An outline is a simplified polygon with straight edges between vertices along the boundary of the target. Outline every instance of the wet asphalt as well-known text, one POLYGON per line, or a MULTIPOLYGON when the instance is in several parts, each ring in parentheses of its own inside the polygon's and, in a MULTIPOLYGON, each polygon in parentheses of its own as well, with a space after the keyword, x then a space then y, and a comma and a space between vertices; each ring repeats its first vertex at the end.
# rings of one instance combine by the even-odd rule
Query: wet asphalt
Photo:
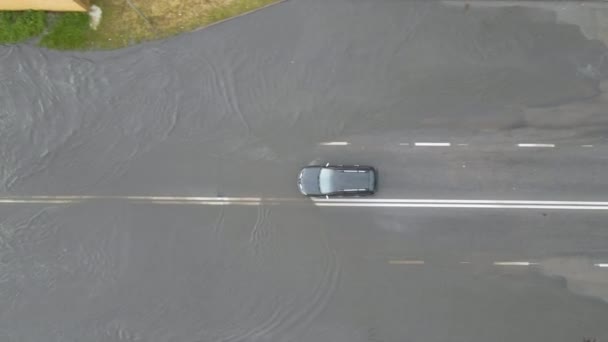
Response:
MULTIPOLYGON (((463 6, 432 1, 291 0, 207 29, 115 51, 69 53, 44 50, 27 44, 0 47, 0 196, 248 196, 298 198, 295 180, 299 167, 315 162, 372 164, 380 170, 380 198, 491 199, 605 201, 608 187, 604 171, 608 155, 605 83, 608 51, 603 41, 587 37, 579 26, 559 20, 551 7, 463 6), (450 142, 448 147, 418 147, 415 142, 450 142), (520 148, 521 143, 553 144, 551 148, 520 148), (348 146, 321 146, 327 141, 346 141, 348 146)), ((323 208, 306 201, 296 204, 229 206, 137 203, 111 200, 71 203, 0 204, 0 341, 161 341, 338 341, 579 341, 585 336, 608 340, 608 272, 593 263, 608 262, 608 212, 402 208, 323 208), (502 261, 527 261, 529 266, 500 266, 502 261)))

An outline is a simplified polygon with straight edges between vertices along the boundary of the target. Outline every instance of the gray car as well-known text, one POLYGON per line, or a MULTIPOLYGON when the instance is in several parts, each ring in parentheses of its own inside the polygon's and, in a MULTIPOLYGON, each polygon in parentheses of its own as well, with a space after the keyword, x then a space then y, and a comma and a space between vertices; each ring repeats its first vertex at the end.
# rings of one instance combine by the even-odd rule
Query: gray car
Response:
POLYGON ((302 169, 298 178, 298 186, 301 193, 306 196, 317 197, 364 196, 375 194, 377 183, 377 174, 376 169, 370 166, 350 165, 331 165, 328 163, 324 165, 318 165, 308 166, 302 169))

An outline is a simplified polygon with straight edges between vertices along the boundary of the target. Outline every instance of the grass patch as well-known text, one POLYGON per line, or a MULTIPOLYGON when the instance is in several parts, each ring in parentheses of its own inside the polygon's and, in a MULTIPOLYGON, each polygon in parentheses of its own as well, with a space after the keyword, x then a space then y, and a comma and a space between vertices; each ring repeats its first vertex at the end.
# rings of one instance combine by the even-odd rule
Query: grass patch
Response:
POLYGON ((44 31, 46 18, 46 13, 38 11, 27 11, 23 12, 11 11, 0 12, 0 44, 17 43, 38 36, 44 31))
POLYGON ((206 16, 206 23, 208 24, 235 16, 255 9, 269 4, 276 1, 256 0, 234 0, 226 6, 218 6, 210 9, 206 16))
POLYGON ((58 16, 56 21, 52 25, 49 32, 43 36, 40 42, 41 45, 46 47, 63 50, 70 49, 82 49, 88 46, 88 40, 91 30, 89 27, 89 17, 87 13, 63 13, 58 16))
POLYGON ((93 3, 101 8, 102 14, 101 22, 96 31, 89 28, 89 15, 83 12, 48 13, 36 11, 16 12, 0 12, 0 43, 14 43, 42 35, 40 45, 50 48, 65 50, 90 49, 110 49, 123 47, 148 40, 160 39, 197 28, 265 6, 281 0, 93 0, 93 3))
POLYGON ((128 1, 122 0, 98 0, 93 2, 102 9, 103 14, 100 26, 91 36, 92 47, 99 48, 118 48, 148 40, 159 39, 197 28, 271 4, 280 0, 132 0, 128 1))

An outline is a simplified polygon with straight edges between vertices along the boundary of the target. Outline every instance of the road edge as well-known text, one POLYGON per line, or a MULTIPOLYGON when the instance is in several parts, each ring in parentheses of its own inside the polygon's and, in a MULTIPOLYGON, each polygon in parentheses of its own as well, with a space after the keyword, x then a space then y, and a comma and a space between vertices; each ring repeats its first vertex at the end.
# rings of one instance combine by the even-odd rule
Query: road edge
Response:
POLYGON ((189 32, 195 32, 204 30, 224 23, 245 16, 271 7, 289 1, 287 0, 278 0, 274 2, 258 8, 253 9, 249 11, 242 13, 241 14, 224 19, 217 21, 205 26, 197 28, 189 32))

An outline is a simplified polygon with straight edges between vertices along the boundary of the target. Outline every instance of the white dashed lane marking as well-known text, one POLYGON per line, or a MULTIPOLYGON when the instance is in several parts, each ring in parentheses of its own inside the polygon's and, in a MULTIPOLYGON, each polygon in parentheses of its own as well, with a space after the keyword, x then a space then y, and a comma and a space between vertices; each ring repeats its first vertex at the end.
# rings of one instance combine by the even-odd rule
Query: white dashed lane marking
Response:
POLYGON ((451 143, 447 142, 415 142, 415 146, 424 147, 447 147, 451 146, 451 143))
POLYGON ((398 265, 424 265, 426 261, 422 260, 389 260, 388 262, 389 264, 398 265))
POLYGON ((349 142, 341 141, 335 141, 333 142, 324 142, 320 143, 320 145, 325 146, 345 146, 349 145, 349 142))
MULTIPOLYGON (((398 146, 409 147, 407 146, 424 147, 442 147, 446 148, 453 147, 482 148, 487 149, 492 147, 496 148, 515 147, 524 149, 543 148, 559 148, 557 147, 568 148, 576 147, 579 148, 593 148, 598 147, 592 144, 584 144, 580 145, 576 144, 565 144, 559 145, 552 143, 495 143, 497 144, 478 142, 480 143, 455 143, 447 141, 440 141, 436 142, 432 141, 421 141, 419 142, 397 142, 398 146)), ((351 146, 351 145, 363 147, 367 147, 374 146, 374 144, 361 144, 345 141, 331 141, 327 142, 322 142, 317 144, 321 146, 351 146)), ((392 143, 388 143, 389 146, 392 143)))
MULTIPOLYGON (((525 267, 538 266, 542 265, 538 262, 524 261, 497 261, 490 263, 494 266, 501 267, 525 267)), ((393 260, 388 260, 388 264, 395 265, 428 265, 425 260, 407 259, 391 259, 393 260)), ((468 261, 460 261, 457 263, 462 265, 481 264, 486 264, 483 262, 479 263, 475 263, 468 261)), ((600 268, 608 268, 608 263, 596 263, 592 265, 600 268)), ((433 264, 432 262, 429 264, 433 264)))
POLYGON ((538 264, 536 263, 525 261, 499 261, 492 263, 496 266, 533 266, 538 264))
POLYGON ((555 146, 555 144, 537 143, 520 143, 519 142, 518 147, 528 147, 545 148, 554 148, 555 146))

